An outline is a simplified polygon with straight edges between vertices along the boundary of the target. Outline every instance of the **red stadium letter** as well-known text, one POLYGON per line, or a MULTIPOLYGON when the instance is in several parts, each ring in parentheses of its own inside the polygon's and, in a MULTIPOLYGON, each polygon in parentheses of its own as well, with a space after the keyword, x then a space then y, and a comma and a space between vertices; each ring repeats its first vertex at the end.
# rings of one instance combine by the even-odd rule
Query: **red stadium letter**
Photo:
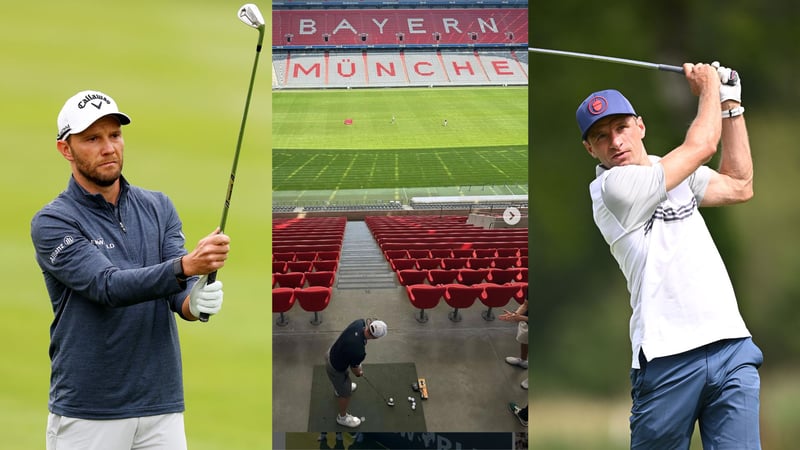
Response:
POLYGON ((341 60, 337 64, 337 73, 343 77, 347 78, 351 77, 355 74, 356 70, 356 66, 354 62, 353 62, 349 58, 341 60), (350 68, 349 66, 350 72, 345 74, 344 70, 349 62, 350 68))
POLYGON ((303 72, 305 75, 309 75, 313 70, 315 73, 314 77, 320 78, 321 71, 321 67, 320 63, 314 63, 307 71, 300 63, 295 63, 294 65, 293 78, 298 78, 299 72, 303 72))
POLYGON ((389 64, 389 68, 383 66, 380 62, 376 63, 376 67, 377 75, 378 77, 383 76, 383 73, 386 72, 388 76, 395 76, 396 74, 395 66, 394 62, 390 62, 389 64))
POLYGON ((462 69, 467 71, 470 75, 474 75, 475 74, 470 62, 466 61, 464 66, 459 66, 457 62, 453 61, 452 63, 455 73, 460 76, 462 71, 462 69))
POLYGON ((490 62, 496 74, 501 75, 508 75, 512 76, 516 74, 511 70, 507 60, 495 60, 490 62))
POLYGON ((418 74, 422 76, 431 76, 435 74, 436 73, 432 71, 430 72, 423 72, 420 70, 420 66, 424 65, 428 66, 432 66, 431 62, 425 61, 421 61, 414 64, 414 71, 418 74))

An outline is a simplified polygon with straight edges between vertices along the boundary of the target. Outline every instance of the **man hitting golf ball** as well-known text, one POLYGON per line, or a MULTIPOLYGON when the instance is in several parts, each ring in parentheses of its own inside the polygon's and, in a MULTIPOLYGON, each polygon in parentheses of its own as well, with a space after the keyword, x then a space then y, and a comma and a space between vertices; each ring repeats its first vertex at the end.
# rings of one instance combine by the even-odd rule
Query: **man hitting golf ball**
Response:
MULTIPOLYGON (((358 427, 365 419, 356 417, 347 412, 348 407, 352 393, 357 388, 357 384, 351 381, 348 370, 358 377, 364 376, 364 372, 361 364, 366 356, 366 346, 369 339, 375 339, 385 336, 387 332, 386 323, 380 320, 366 319, 359 319, 354 321, 344 330, 326 353, 325 357, 327 374, 334 388, 334 393, 337 398, 338 409, 337 424, 352 428, 358 427)), ((393 399, 389 399, 393 404, 393 399)))
POLYGON ((722 206, 745 202, 753 196, 753 163, 741 99, 741 81, 736 72, 718 64, 683 64, 688 90, 698 98, 697 114, 687 130, 684 142, 661 157, 649 154, 644 145, 646 124, 619 90, 607 89, 589 94, 575 112, 584 149, 599 162, 589 188, 595 222, 627 280, 632 310, 630 324, 631 354, 631 449, 689 449, 694 427, 698 424, 704 448, 760 449, 759 414, 760 380, 758 370, 763 361, 762 351, 755 345, 740 313, 733 285, 723 260, 700 213, 700 207, 722 206), (721 153, 717 170, 705 165, 718 152, 721 153))

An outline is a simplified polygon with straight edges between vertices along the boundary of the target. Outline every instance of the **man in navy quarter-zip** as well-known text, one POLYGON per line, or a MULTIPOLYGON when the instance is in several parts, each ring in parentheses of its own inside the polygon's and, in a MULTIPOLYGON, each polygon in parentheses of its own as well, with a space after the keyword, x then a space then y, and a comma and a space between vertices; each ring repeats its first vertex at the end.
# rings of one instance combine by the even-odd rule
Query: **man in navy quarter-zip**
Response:
POLYGON ((218 229, 202 239, 192 251, 187 253, 181 222, 172 202, 165 194, 134 187, 122 175, 124 142, 121 127, 131 122, 110 96, 96 91, 82 91, 67 100, 58 116, 57 151, 70 163, 72 175, 65 190, 32 218, 31 235, 55 316, 50 328, 51 376, 46 440, 48 449, 186 449, 183 419, 184 405, 180 348, 175 314, 187 321, 197 320, 201 313, 217 314, 224 300, 221 281, 208 284, 206 275, 223 267, 229 251, 230 239, 218 229))

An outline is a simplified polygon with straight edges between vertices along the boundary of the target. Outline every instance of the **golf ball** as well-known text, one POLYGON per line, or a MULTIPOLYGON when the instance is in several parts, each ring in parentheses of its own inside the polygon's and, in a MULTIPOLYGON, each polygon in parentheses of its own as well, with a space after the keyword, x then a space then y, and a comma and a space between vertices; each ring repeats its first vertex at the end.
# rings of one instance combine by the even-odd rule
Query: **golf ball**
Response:
POLYGON ((416 408, 416 404, 414 403, 413 402, 411 406, 412 410, 415 410, 416 408))
POLYGON ((363 416, 360 418, 362 423, 363 422, 365 421, 365 417, 363 416))
POLYGON ((390 403, 393 403, 394 401, 392 397, 390 397, 389 400, 390 403))

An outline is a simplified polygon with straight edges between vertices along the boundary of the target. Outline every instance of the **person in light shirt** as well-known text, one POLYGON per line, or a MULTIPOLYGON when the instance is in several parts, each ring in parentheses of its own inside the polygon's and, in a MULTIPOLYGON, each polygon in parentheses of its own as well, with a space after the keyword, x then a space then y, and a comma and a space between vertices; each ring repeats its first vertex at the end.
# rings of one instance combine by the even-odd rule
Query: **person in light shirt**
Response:
POLYGON ((705 449, 760 449, 759 422, 760 367, 764 358, 742 319, 732 284, 720 255, 698 207, 729 205, 744 202, 753 197, 753 170, 749 141, 741 100, 741 80, 736 72, 717 63, 682 65, 689 89, 698 99, 697 113, 682 143, 661 157, 650 155, 645 148, 646 123, 623 94, 613 88, 592 93, 577 107, 576 116, 585 150, 598 161, 595 178, 589 185, 595 222, 626 279, 631 304, 630 334, 632 349, 630 430, 632 449, 688 449, 697 421, 705 449), (719 166, 716 170, 706 165, 721 144, 719 166))

